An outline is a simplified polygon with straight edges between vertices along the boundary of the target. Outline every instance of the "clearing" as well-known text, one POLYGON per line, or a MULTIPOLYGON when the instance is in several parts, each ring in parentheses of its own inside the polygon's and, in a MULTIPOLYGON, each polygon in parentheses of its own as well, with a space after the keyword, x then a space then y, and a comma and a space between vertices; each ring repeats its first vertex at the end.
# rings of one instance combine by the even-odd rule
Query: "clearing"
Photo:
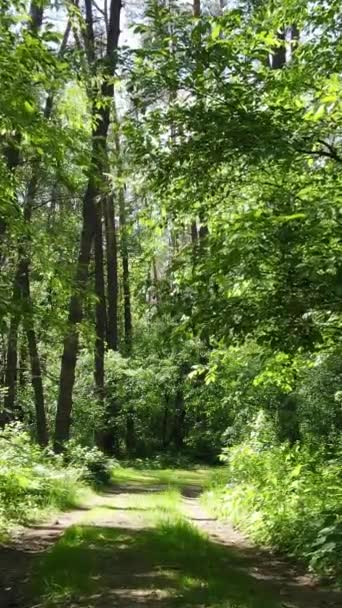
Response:
POLYGON ((154 608, 198 607, 223 608, 317 608, 342 606, 342 594, 318 587, 311 579, 287 562, 254 547, 227 523, 217 521, 205 511, 200 502, 201 489, 206 483, 208 472, 200 469, 191 471, 179 470, 140 471, 132 469, 120 469, 116 475, 117 483, 105 493, 96 497, 87 508, 62 515, 53 523, 28 528, 10 547, 0 548, 0 608, 141 608, 147 606, 154 608))

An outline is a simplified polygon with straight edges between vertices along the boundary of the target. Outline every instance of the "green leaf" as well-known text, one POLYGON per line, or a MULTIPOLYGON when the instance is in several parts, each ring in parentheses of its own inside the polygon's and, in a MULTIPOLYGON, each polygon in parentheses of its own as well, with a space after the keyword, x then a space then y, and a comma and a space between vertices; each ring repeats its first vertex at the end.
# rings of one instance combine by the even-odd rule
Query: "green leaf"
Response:
POLYGON ((221 25, 222 24, 218 23, 213 27, 212 32, 212 34, 211 35, 213 40, 214 40, 218 39, 220 35, 222 30, 221 25))
POLYGON ((34 107, 29 101, 25 100, 24 103, 24 107, 27 113, 32 114, 35 112, 35 108, 34 107))

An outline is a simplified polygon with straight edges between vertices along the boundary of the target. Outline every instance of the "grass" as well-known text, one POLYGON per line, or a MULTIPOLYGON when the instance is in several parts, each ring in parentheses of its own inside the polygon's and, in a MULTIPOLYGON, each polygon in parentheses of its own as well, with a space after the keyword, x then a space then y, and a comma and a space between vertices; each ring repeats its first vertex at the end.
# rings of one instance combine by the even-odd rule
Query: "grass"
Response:
POLYGON ((148 605, 157 608, 199 607, 222 608, 277 608, 281 606, 269 584, 253 577, 249 572, 249 559, 237 549, 228 548, 213 542, 182 515, 181 490, 184 485, 200 485, 206 488, 210 478, 209 469, 183 470, 141 470, 127 469, 115 469, 115 479, 120 483, 136 484, 142 491, 126 495, 114 494, 84 516, 83 525, 74 526, 67 530, 64 535, 40 561, 33 571, 32 585, 35 602, 42 608, 101 608, 123 606, 131 608, 148 605), (156 485, 168 487, 162 492, 154 491, 156 485), (141 518, 137 527, 137 515, 141 518))
POLYGON ((209 606, 213 608, 277 608, 280 604, 266 583, 255 579, 244 570, 244 556, 214 543, 185 520, 179 518, 174 522, 161 520, 154 528, 139 530, 89 526, 75 526, 69 529, 48 555, 42 561, 35 573, 36 599, 44 598, 42 606, 73 606, 74 601, 79 606, 90 608, 119 605, 128 606, 139 606, 138 597, 144 606, 144 598, 152 598, 146 605, 155 606, 154 599, 160 608, 175 608, 179 606, 209 606))
POLYGON ((197 486, 203 489, 209 486, 212 476, 212 469, 208 467, 197 467, 186 469, 178 469, 174 468, 162 469, 145 469, 139 470, 133 467, 119 467, 112 470, 112 483, 122 484, 127 483, 136 484, 140 486, 163 485, 175 488, 181 488, 185 486, 197 486))
POLYGON ((125 513, 129 512, 133 519, 138 514, 143 520, 145 525, 154 525, 162 519, 177 518, 181 513, 180 507, 181 505, 181 495, 179 490, 175 488, 169 488, 161 492, 155 493, 139 494, 138 500, 136 494, 128 494, 123 497, 113 497, 109 505, 107 501, 97 506, 84 515, 83 522, 87 523, 92 522, 96 525, 98 521, 105 518, 110 521, 115 516, 115 512, 121 511, 125 513))

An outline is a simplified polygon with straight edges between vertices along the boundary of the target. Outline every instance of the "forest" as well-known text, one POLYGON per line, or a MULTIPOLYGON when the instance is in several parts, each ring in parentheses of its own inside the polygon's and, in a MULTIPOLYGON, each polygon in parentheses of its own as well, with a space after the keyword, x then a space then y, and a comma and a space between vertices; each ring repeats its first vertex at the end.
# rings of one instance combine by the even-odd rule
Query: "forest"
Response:
POLYGON ((342 14, 340 0, 125 0, 0 0, 0 604, 6 608, 101 607, 315 608, 342 606, 342 444, 342 14), (57 526, 34 537, 32 530, 56 517, 57 526), (286 559, 304 574, 293 583, 286 559), (39 545, 39 560, 24 549, 33 542, 39 545), (102 565, 108 558, 119 578, 102 565))

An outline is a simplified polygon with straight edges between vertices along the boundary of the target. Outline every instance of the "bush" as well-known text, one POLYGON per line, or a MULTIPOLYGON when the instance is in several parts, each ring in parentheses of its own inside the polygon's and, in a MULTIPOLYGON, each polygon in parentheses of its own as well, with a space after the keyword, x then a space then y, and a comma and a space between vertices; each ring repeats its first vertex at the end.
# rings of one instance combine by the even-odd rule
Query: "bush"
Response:
POLYGON ((89 448, 78 444, 74 441, 70 440, 67 446, 65 454, 65 459, 68 464, 82 471, 82 477, 84 480, 93 484, 108 484, 111 479, 111 470, 119 464, 113 459, 108 458, 107 456, 96 447, 89 448))
POLYGON ((272 443, 268 432, 266 445, 256 431, 248 441, 224 451, 223 458, 227 465, 227 484, 219 491, 219 500, 216 507, 222 515, 228 515, 232 521, 258 542, 280 549, 306 562, 312 572, 319 574, 342 577, 341 553, 342 549, 342 449, 332 460, 326 460, 324 453, 316 452, 314 456, 304 447, 272 443))
POLYGON ((75 505, 78 498, 78 492, 82 487, 80 481, 82 474, 82 470, 72 465, 65 467, 61 456, 57 456, 49 450, 43 450, 31 442, 29 434, 25 432, 20 424, 16 423, 8 426, 0 432, 0 528, 5 528, 9 523, 24 522, 35 517, 39 511, 48 507, 62 509, 75 505))

